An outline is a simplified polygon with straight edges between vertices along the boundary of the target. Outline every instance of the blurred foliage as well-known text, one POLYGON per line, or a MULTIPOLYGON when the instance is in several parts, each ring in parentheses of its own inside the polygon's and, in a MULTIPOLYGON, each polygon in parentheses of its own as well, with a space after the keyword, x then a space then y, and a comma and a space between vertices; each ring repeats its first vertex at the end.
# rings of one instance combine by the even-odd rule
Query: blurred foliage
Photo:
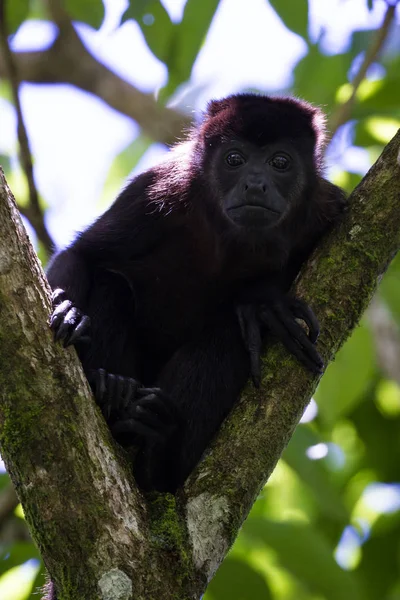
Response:
MULTIPOLYGON (((305 422, 299 426, 271 479, 258 498, 234 546, 207 590, 204 600, 400 600, 400 363, 397 381, 390 380, 377 362, 375 334, 367 316, 330 365, 320 384, 305 422)), ((291 88, 282 92, 293 93, 324 107, 328 115, 333 114, 351 91, 350 81, 375 32, 371 30, 352 32, 346 53, 331 55, 324 53, 322 39, 310 41, 308 1, 270 0, 270 4, 287 28, 303 38, 308 50, 295 67, 291 88)), ((204 42, 219 0, 187 0, 181 22, 174 22, 160 0, 130 0, 119 25, 132 18, 138 23, 149 49, 168 68, 168 81, 158 98, 162 103, 190 80, 193 64, 204 42)), ((351 146, 366 150, 373 162, 400 125, 400 62, 398 29, 382 58, 379 66, 360 86, 349 122, 338 133, 329 151, 333 157, 351 146)), ((21 524, 22 516, 18 511, 0 523, 0 598, 7 600, 35 600, 37 587, 43 584, 43 570, 38 553, 21 524)), ((116 188, 138 162, 152 142, 140 135, 115 158, 106 181, 101 203, 115 194, 116 188)), ((397 335, 400 324, 400 262, 398 258, 391 265, 380 286, 379 301, 385 306, 392 321, 392 334, 397 335)), ((104 17, 104 7, 101 0, 66 0, 66 6, 74 20, 99 29, 104 17)), ((41 0, 20 0, 9 3, 9 29, 12 34, 28 18, 46 18, 41 0)), ((350 192, 360 180, 362 174, 336 169, 335 180, 350 192)), ((0 156, 11 185, 22 186, 20 174, 6 156, 0 156)), ((9 482, 6 474, 0 474, 0 502, 9 482)), ((9 98, 7 88, 1 84, 0 95, 5 101, 9 98)), ((371 10, 374 1, 365 0, 371 10)))

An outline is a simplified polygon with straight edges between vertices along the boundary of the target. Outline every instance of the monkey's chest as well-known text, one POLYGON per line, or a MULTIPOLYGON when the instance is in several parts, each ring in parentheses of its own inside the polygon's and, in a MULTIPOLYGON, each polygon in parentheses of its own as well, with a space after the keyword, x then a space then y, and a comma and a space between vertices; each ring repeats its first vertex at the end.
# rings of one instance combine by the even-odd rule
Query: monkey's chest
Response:
POLYGON ((153 340, 153 349, 155 344, 160 352, 169 353, 196 336, 202 330, 218 304, 218 293, 217 286, 212 282, 189 273, 173 274, 161 273, 142 286, 138 283, 135 291, 136 309, 136 323, 141 340, 145 343, 149 337, 153 340))

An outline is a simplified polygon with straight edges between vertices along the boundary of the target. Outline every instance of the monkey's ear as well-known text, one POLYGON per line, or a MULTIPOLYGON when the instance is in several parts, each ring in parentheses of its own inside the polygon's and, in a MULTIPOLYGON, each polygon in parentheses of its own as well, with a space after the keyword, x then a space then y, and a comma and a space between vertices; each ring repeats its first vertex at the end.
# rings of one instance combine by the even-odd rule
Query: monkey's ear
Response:
POLYGON ((322 212, 324 219, 330 222, 335 222, 340 216, 343 213, 348 209, 349 205, 345 192, 340 188, 332 183, 321 177, 319 177, 317 192, 317 204, 322 212))
POLYGON ((206 112, 207 116, 213 117, 215 116, 219 113, 227 108, 228 108, 230 103, 229 98, 222 98, 224 99, 217 100, 213 100, 208 103, 206 112))

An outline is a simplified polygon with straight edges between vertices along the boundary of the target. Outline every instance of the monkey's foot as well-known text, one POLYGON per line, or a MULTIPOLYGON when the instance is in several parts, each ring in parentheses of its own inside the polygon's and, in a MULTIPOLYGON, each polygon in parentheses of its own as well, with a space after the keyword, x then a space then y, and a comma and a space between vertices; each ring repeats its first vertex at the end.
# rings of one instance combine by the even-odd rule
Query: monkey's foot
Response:
POLYGON ((172 405, 169 397, 159 388, 148 388, 142 387, 137 390, 138 399, 129 405, 125 411, 121 411, 116 421, 111 426, 111 431, 115 439, 122 445, 132 445, 132 437, 138 438, 147 445, 152 445, 156 443, 165 443, 169 441, 178 428, 178 420, 176 411, 172 405))
POLYGON ((50 320, 50 327, 54 333, 54 340, 63 342, 64 347, 74 344, 85 342, 90 342, 89 330, 90 328, 90 318, 82 313, 78 308, 74 306, 72 302, 66 298, 65 292, 61 289, 55 289, 52 294, 53 311, 50 320))

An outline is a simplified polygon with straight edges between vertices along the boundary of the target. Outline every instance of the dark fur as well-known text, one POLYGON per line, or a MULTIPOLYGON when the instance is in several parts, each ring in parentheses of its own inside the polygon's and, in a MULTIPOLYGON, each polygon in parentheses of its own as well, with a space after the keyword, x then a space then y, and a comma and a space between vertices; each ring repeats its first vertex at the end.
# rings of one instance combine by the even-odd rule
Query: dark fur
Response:
POLYGON ((62 288, 70 300, 92 320, 91 345, 77 348, 86 373, 101 367, 109 372, 138 379, 143 385, 160 387, 170 398, 173 408, 177 410, 178 428, 167 442, 142 449, 134 469, 140 481, 142 469, 151 473, 149 487, 173 492, 182 483, 198 461, 219 426, 234 404, 249 375, 249 361, 235 314, 236 299, 255 281, 266 281, 286 292, 307 254, 343 209, 343 193, 323 178, 321 152, 323 137, 321 114, 316 108, 294 99, 279 99, 243 94, 211 102, 202 123, 193 129, 186 142, 177 145, 162 164, 138 176, 127 186, 107 212, 77 238, 70 247, 55 256, 47 273, 52 288, 62 288), (283 139, 289 141, 301 157, 303 182, 288 215, 280 225, 269 230, 261 240, 232 226, 224 211, 219 173, 214 168, 214 155, 222 141, 238 137, 260 146, 283 139))

